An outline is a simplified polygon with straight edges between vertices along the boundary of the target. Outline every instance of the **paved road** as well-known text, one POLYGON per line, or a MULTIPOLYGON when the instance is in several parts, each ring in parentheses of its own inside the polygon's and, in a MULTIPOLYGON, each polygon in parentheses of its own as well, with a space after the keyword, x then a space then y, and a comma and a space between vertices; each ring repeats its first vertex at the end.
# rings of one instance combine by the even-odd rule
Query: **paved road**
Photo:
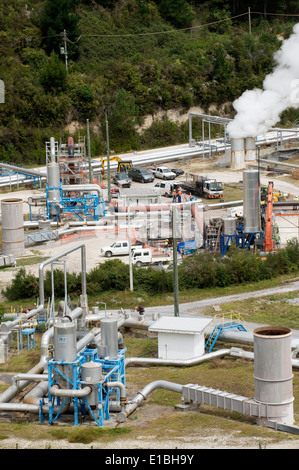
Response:
MULTIPOLYGON (((227 303, 245 300, 249 298, 258 298, 275 294, 280 294, 299 291, 299 280, 294 280, 294 281, 286 283, 280 286, 256 291, 211 298, 190 302, 180 304, 179 309, 179 315, 188 317, 193 316, 200 317, 200 309, 209 306, 215 306, 227 303)), ((158 306, 145 308, 145 315, 147 320, 152 320, 152 314, 157 312, 161 316, 174 316, 174 305, 167 305, 165 306, 158 306)), ((293 347, 299 347, 299 330, 292 330, 292 343, 293 347)), ((256 328, 264 325, 255 323, 248 323, 251 332, 256 328)), ((117 313, 113 310, 110 310, 106 313, 110 314, 117 313)), ((242 337, 242 332, 237 333, 242 337)), ((227 335, 222 334, 223 337, 227 335)), ((207 319, 207 316, 203 317, 207 319)), ((245 338, 246 333, 244 335, 245 338)))
MULTIPOLYGON (((299 279, 291 282, 275 287, 256 291, 230 295, 204 299, 196 301, 185 303, 181 303, 179 308, 180 314, 185 315, 198 315, 198 309, 210 306, 220 305, 226 303, 241 301, 249 298, 257 298, 274 294, 281 294, 283 293, 299 291, 299 279)), ((174 311, 173 305, 164 306, 152 307, 146 308, 146 313, 151 314, 155 312, 165 315, 172 315, 174 311)))

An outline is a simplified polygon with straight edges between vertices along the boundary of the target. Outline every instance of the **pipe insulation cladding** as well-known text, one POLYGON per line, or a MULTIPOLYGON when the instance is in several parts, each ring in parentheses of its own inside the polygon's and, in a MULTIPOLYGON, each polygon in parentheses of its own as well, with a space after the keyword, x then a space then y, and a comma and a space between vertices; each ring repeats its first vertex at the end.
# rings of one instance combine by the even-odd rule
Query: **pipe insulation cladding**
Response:
POLYGON ((259 170, 243 170, 243 205, 244 227, 244 233, 257 233, 261 231, 261 218, 260 197, 259 170))
MULTIPOLYGON (((254 368, 255 390, 255 401, 267 405, 267 418, 279 422, 290 425, 294 423, 293 404, 294 399, 293 394, 293 381, 291 351, 291 330, 288 328, 268 326, 257 328, 253 331, 254 339, 254 368)), ((263 421, 261 417, 261 425, 263 421)))

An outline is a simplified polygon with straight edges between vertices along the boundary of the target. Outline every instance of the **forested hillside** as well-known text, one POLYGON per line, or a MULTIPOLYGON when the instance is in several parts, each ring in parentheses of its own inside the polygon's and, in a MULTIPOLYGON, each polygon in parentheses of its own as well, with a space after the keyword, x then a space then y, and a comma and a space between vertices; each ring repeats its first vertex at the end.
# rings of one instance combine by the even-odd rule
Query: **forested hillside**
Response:
MULTIPOLYGON (((150 127, 138 133, 137 129, 148 115, 167 110, 186 112, 195 105, 206 112, 233 116, 232 101, 247 89, 261 86, 264 78, 273 68, 273 54, 280 46, 282 40, 291 34, 293 25, 299 21, 297 0, 276 0, 268 2, 233 0, 200 1, 194 0, 53 0, 5 0, 0 3, 0 77, 5 83, 5 103, 0 105, 0 160, 30 164, 45 164, 45 143, 51 136, 66 139, 69 125, 74 122, 81 125, 84 135, 87 118, 91 123, 92 156, 105 152, 106 143, 104 122, 106 111, 109 119, 110 149, 119 152, 186 142, 188 134, 187 123, 181 125, 166 119, 155 119, 150 127)), ((287 125, 299 118, 299 112, 291 109, 283 113, 281 125, 287 125)))

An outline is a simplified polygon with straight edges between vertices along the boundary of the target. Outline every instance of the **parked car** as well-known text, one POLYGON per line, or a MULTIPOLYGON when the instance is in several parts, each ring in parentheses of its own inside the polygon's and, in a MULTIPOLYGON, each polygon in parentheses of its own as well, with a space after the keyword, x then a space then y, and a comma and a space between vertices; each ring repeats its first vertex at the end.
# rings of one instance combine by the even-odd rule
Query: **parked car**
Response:
POLYGON ((148 170, 146 168, 140 167, 131 167, 128 171, 128 176, 134 181, 145 183, 152 182, 154 181, 154 177, 152 173, 148 170))
MULTIPOLYGON (((129 243, 128 239, 123 241, 118 241, 109 246, 104 246, 106 247, 101 248, 101 255, 109 258, 113 256, 128 255, 129 255, 129 243)), ((131 245, 131 247, 132 253, 134 249, 142 247, 142 243, 141 245, 140 242, 133 245, 131 245)))
POLYGON ((126 172, 118 172, 114 175, 113 179, 113 183, 114 183, 120 187, 125 188, 130 188, 132 183, 132 181, 131 179, 126 172))
POLYGON ((185 171, 184 173, 184 170, 180 169, 171 169, 172 172, 176 174, 176 176, 179 176, 184 175, 185 171))
POLYGON ((152 170, 152 174, 153 173, 155 177, 160 178, 166 180, 171 180, 176 178, 176 174, 172 172, 169 168, 160 166, 162 167, 157 167, 152 170))

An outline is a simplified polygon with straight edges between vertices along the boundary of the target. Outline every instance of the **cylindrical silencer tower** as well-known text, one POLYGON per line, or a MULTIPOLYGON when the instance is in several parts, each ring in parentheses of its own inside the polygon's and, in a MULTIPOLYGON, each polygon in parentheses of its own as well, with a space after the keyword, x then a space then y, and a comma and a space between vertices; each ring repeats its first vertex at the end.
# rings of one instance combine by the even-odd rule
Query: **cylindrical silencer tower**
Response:
POLYGON ((245 162, 251 162, 256 160, 256 149, 255 138, 253 137, 249 137, 245 138, 245 162))
POLYGON ((260 232, 261 228, 260 197, 259 170, 243 170, 243 206, 244 228, 244 233, 255 233, 260 232))
POLYGON ((23 209, 23 203, 22 199, 15 198, 11 199, 5 199, 1 201, 2 223, 2 247, 3 255, 13 255, 17 257, 23 255, 25 251, 24 232, 23 209))
POLYGON ((86 398, 89 405, 92 409, 96 408, 99 402, 99 395, 98 391, 99 385, 102 379, 102 364, 91 361, 82 364, 81 369, 81 375, 82 387, 89 385, 93 391, 86 398))
POLYGON ((117 319, 111 318, 103 318, 100 323, 101 329, 101 343, 98 350, 100 356, 108 357, 110 359, 117 359, 118 353, 118 324, 117 319))
MULTIPOLYGON (((72 364, 64 364, 67 363, 74 363, 77 358, 77 349, 76 334, 77 328, 75 323, 65 317, 54 325, 54 360, 61 363, 56 366, 61 373, 71 381, 73 381, 73 368, 72 364)), ((72 388, 70 382, 64 378, 60 373, 55 376, 55 381, 63 388, 72 388)))
POLYGON ((240 169, 244 168, 245 164, 245 142, 244 138, 231 138, 231 168, 234 169, 240 169))
POLYGON ((60 173, 59 164, 51 161, 47 167, 47 172, 48 194, 48 201, 50 204, 50 215, 53 216, 57 215, 59 211, 58 205, 61 201, 60 180, 60 173))
POLYGON ((293 378, 292 372, 291 349, 291 329, 282 327, 272 327, 268 326, 255 329, 253 333, 254 339, 254 368, 255 390, 255 399, 256 401, 267 405, 267 418, 279 422, 290 425, 294 423, 293 406, 293 386, 292 382, 293 378))

